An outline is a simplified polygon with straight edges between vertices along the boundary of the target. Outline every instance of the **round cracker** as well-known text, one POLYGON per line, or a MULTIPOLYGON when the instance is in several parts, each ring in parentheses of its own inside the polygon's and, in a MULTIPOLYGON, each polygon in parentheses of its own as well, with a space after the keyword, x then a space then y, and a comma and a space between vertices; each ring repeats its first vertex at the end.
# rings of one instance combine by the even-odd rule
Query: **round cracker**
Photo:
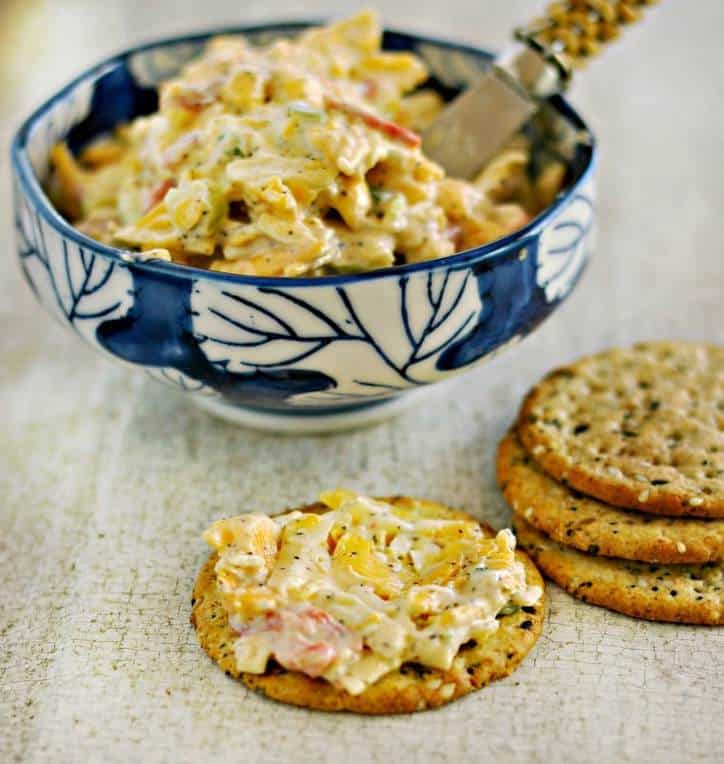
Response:
MULTIPOLYGON (((444 671, 409 662, 386 675, 358 695, 352 695, 322 679, 311 678, 304 674, 286 669, 271 661, 264 674, 254 674, 238 671, 232 643, 239 636, 229 627, 226 612, 221 603, 213 569, 218 555, 213 552, 200 571, 194 587, 191 620, 203 649, 229 676, 240 679, 247 686, 274 700, 308 708, 330 711, 351 711, 368 714, 404 713, 438 707, 480 688, 492 681, 508 676, 531 650, 540 635, 545 613, 545 595, 533 606, 520 608, 516 613, 499 618, 499 629, 483 643, 468 642, 459 652, 450 670, 444 671)), ((529 557, 517 550, 516 555, 526 568, 526 579, 529 584, 544 587, 543 580, 529 557)), ((402 496, 385 499, 399 505, 411 505, 414 500, 402 496)), ((466 513, 444 508, 453 517, 470 520, 466 513)), ((301 510, 317 512, 327 511, 322 505, 312 505, 301 510)), ((480 524, 486 534, 494 533, 489 527, 480 524)), ((429 506, 442 507, 429 502, 420 502, 429 506)))
POLYGON ((704 625, 724 625, 724 565, 718 561, 701 565, 660 565, 592 556, 562 545, 541 533, 522 518, 516 516, 514 521, 517 535, 522 548, 530 554, 545 575, 574 596, 584 601, 635 617, 649 620, 704 625))
POLYGON ((526 397, 519 417, 518 432, 524 446, 547 473, 581 491, 616 506, 673 516, 724 517, 724 347, 680 342, 654 342, 603 352, 548 374, 526 397))
POLYGON ((515 513, 525 518, 531 525, 562 544, 593 554, 647 562, 672 563, 701 563, 724 559, 724 520, 689 518, 671 518, 620 509, 586 496, 555 481, 542 471, 521 445, 512 431, 502 440, 498 450, 497 473, 503 494, 515 513))

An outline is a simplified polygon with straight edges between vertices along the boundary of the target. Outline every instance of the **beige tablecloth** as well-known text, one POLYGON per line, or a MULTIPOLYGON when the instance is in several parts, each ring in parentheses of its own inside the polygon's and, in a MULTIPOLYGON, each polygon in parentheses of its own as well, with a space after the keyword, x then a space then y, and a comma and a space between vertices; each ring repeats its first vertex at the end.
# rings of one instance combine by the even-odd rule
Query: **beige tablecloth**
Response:
MULTIPOLYGON (((614 343, 661 336, 724 341, 724 269, 722 191, 724 137, 720 40, 724 14, 719 0, 664 4, 580 79, 573 96, 600 138, 600 227, 596 257, 575 295, 535 335, 489 364, 448 384, 424 406, 386 425, 349 435, 288 439, 254 434, 213 420, 159 384, 98 357, 43 315, 17 273, 11 237, 6 143, 21 116, 75 72, 114 50, 144 38, 227 22, 299 15, 299 4, 283 2, 93 0, 5 0, 0 9, 3 255, 0 306, 0 761, 42 762, 367 761, 666 762, 721 761, 724 712, 724 630, 659 625, 636 621, 574 601, 554 586, 544 636, 522 668, 508 679, 435 713, 377 719, 306 712, 265 701, 228 679, 200 651, 188 622, 191 581, 207 551, 198 535, 211 519, 241 510, 273 510, 313 499, 322 487, 344 485, 371 492, 402 492, 450 501, 499 526, 510 520, 493 478, 493 451, 526 388, 551 366, 614 343)), ((540 3, 455 0, 411 3, 396 0, 384 4, 390 23, 497 47, 505 40, 508 28, 532 15, 540 3)), ((340 13, 339 2, 308 2, 306 15, 340 13)))

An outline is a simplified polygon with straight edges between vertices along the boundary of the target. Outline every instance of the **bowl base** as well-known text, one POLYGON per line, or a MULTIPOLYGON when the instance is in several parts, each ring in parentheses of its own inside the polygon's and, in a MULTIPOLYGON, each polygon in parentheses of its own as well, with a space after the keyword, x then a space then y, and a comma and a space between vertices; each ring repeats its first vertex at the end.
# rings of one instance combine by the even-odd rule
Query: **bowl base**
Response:
POLYGON ((289 435, 307 435, 322 434, 350 430, 372 426, 399 414, 414 404, 428 390, 419 390, 406 393, 402 396, 352 409, 346 409, 339 412, 319 413, 294 412, 282 413, 249 408, 225 402, 218 398, 211 398, 204 396, 190 396, 190 400, 197 406, 217 417, 256 431, 289 435))

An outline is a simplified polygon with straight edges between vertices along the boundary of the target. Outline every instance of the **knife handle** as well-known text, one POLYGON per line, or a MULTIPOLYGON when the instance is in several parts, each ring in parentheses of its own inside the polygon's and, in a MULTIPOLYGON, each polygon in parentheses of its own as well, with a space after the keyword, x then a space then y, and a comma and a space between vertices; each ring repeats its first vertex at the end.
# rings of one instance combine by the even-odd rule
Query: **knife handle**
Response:
POLYGON ((641 10, 644 6, 653 5, 658 0, 563 0, 549 5, 545 16, 524 27, 516 29, 516 38, 532 47, 558 68, 564 80, 568 80, 574 69, 584 66, 586 61, 599 53, 603 45, 615 39, 620 34, 620 27, 635 21, 641 17, 641 10))

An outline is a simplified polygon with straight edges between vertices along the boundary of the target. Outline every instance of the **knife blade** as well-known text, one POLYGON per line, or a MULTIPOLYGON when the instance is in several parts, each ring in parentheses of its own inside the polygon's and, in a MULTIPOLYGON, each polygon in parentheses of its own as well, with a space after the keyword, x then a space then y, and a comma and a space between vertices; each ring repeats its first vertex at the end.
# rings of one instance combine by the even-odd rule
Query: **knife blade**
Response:
POLYGON ((426 155, 443 166, 450 176, 471 179, 494 154, 498 152, 538 109, 540 100, 563 88, 564 81, 561 71, 529 46, 513 47, 496 59, 477 81, 452 102, 422 135, 422 147, 426 155))

